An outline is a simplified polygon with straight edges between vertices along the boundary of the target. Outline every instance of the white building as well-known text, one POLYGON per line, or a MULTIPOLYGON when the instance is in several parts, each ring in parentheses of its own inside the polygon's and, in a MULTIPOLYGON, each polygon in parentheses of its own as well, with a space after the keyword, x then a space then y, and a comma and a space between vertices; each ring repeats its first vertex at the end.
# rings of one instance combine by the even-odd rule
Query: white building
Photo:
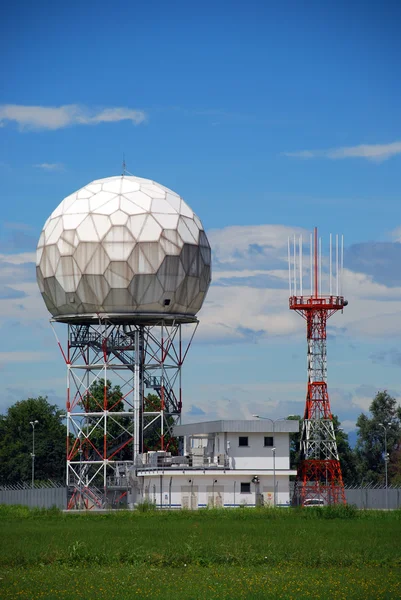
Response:
POLYGON ((280 420, 273 423, 268 420, 223 420, 174 426, 174 435, 184 440, 182 456, 172 456, 167 452, 151 452, 141 455, 142 463, 131 476, 131 490, 128 501, 132 507, 147 500, 163 508, 186 508, 195 509, 209 506, 222 506, 226 507, 288 504, 290 500, 289 487, 289 475, 296 475, 296 470, 290 470, 289 449, 290 445, 289 434, 298 431, 299 423, 294 420, 280 420))

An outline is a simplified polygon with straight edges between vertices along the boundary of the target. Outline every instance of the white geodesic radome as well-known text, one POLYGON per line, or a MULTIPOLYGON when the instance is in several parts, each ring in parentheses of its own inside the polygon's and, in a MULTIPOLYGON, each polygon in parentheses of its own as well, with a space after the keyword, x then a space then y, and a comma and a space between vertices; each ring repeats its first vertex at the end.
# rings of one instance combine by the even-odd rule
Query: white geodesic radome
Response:
POLYGON ((64 199, 45 223, 37 248, 37 281, 47 307, 54 317, 106 314, 159 313, 195 315, 201 307, 211 280, 211 251, 201 221, 179 195, 167 188, 150 180, 132 176, 123 175, 94 181, 64 199))

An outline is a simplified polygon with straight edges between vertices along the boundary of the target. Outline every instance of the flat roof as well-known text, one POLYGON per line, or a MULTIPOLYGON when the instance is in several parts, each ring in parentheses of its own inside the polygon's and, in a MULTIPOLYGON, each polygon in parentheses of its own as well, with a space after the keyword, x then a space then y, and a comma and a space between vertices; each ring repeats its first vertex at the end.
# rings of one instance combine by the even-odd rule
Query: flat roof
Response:
POLYGON ((254 419, 252 420, 220 420, 187 424, 173 426, 174 435, 178 437, 183 436, 188 436, 200 434, 206 434, 226 432, 229 433, 268 433, 272 432, 283 433, 294 433, 299 431, 299 420, 279 420, 274 423, 266 419, 254 419))

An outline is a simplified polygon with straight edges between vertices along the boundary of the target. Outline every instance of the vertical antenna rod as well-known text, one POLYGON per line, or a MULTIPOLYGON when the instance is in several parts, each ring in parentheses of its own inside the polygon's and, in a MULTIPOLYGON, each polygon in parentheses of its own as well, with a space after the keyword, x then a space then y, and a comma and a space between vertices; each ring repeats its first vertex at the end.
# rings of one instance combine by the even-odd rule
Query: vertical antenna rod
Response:
POLYGON ((319 295, 321 298, 322 294, 322 241, 320 236, 319 238, 319 295))
POLYGON ((303 292, 303 275, 302 270, 303 272, 302 261, 302 257, 303 259, 302 252, 302 233, 299 238, 299 264, 300 284, 300 294, 302 298, 303 292))
POLYGON ((314 288, 315 286, 314 295, 316 299, 318 296, 318 236, 317 227, 315 227, 314 230, 314 288))
POLYGON ((344 235, 341 235, 341 245, 340 264, 340 294, 343 295, 343 276, 344 256, 344 235))
POLYGON ((309 248, 310 252, 310 292, 311 298, 313 295, 313 237, 311 232, 310 237, 310 244, 309 248))
POLYGON ((297 294, 297 278, 296 259, 296 240, 295 235, 294 233, 293 244, 293 250, 294 270, 294 296, 298 295, 297 294))
POLYGON ((329 262, 329 292, 330 298, 332 295, 332 235, 330 232, 330 243, 329 262))
POLYGON ((292 297, 292 291, 291 272, 291 261, 290 242, 290 237, 288 237, 288 266, 289 284, 289 289, 290 297, 292 297))
POLYGON ((339 251, 338 242, 339 242, 338 238, 338 234, 336 234, 336 296, 339 296, 339 251))

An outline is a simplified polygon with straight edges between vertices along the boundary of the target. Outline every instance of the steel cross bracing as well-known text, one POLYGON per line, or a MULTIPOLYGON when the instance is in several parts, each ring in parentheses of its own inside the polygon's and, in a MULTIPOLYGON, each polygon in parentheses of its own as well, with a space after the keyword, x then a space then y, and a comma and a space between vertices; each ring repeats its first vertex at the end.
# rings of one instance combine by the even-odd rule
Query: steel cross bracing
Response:
POLYGON ((345 503, 345 495, 334 429, 327 385, 327 353, 326 349, 327 339, 326 327, 328 318, 338 310, 342 310, 345 300, 341 297, 317 298, 309 298, 291 297, 290 302, 290 307, 306 319, 307 328, 308 385, 300 447, 300 460, 294 493, 295 502, 302 504, 307 499, 319 498, 328 503, 345 503))
POLYGON ((102 319, 98 324, 68 324, 68 337, 66 349, 57 340, 67 366, 67 484, 71 493, 69 508, 105 508, 111 504, 110 481, 122 480, 128 473, 128 468, 137 463, 140 454, 149 449, 167 449, 165 439, 167 432, 172 435, 172 425, 179 422, 182 408, 181 368, 196 330, 198 322, 184 326, 192 331, 183 339, 180 323, 167 324, 159 321, 155 324, 116 324, 102 319), (149 431, 157 432, 159 441, 158 448, 145 448, 144 439, 149 431), (144 399, 150 392, 160 399, 152 405, 144 399), (112 388, 118 384, 121 394, 113 397, 112 388), (96 387, 97 395, 92 394, 96 387))

